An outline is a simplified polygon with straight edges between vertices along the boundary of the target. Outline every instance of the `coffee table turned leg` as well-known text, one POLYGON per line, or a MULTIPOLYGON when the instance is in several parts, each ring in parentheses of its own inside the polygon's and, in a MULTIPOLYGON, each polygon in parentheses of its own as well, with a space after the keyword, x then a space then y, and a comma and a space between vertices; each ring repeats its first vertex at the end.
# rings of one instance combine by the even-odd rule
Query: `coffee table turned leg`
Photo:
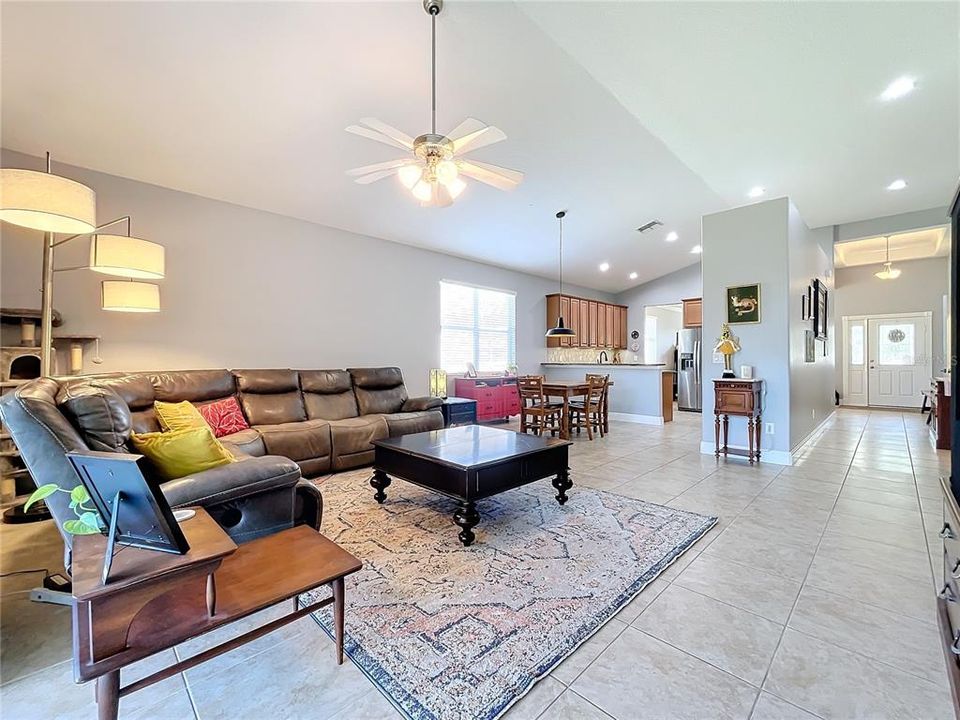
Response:
POLYGON ((559 473, 552 481, 553 486, 557 489, 558 493, 555 497, 561 506, 569 499, 565 492, 572 487, 573 483, 569 478, 569 469, 565 469, 559 473))
POLYGON ((480 517, 473 502, 461 502, 460 506, 455 512, 453 516, 454 523, 460 527, 461 531, 458 536, 464 546, 468 546, 472 544, 475 539, 475 535, 471 530, 480 522, 480 517))
POLYGON ((381 470, 375 469, 369 483, 376 491, 374 497, 377 502, 381 504, 385 501, 386 497, 384 490, 391 484, 391 480, 389 476, 381 470))

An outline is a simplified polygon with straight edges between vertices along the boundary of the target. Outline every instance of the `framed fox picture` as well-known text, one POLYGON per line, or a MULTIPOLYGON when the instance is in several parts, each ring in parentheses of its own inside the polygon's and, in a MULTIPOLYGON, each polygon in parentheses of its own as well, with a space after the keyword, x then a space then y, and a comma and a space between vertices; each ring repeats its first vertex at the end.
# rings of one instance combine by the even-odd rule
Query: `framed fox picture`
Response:
POLYGON ((761 321, 761 293, 759 284, 728 287, 726 290, 727 322, 731 324, 758 323, 761 321))

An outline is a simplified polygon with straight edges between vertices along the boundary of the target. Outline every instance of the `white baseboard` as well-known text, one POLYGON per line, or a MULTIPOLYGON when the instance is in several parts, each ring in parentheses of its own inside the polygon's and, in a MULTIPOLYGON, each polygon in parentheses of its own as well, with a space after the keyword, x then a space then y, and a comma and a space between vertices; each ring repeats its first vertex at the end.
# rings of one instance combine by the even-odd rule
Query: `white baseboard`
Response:
POLYGON ((795 451, 801 447, 811 439, 815 435, 833 418, 836 413, 836 410, 832 410, 829 415, 825 418, 806 436, 792 448, 791 453, 795 451))
POLYGON ((609 419, 640 424, 653 425, 664 425, 664 418, 661 416, 655 416, 638 414, 614 412, 609 412, 609 419))
MULTIPOLYGON (((761 462, 772 464, 789 466, 793 464, 792 453, 784 451, 768 450, 761 448, 761 462)), ((701 454, 710 455, 715 455, 715 443, 702 441, 700 447, 701 454)), ((745 451, 749 450, 746 446, 729 445, 730 448, 745 451)), ((746 462, 747 460, 744 456, 742 459, 746 462)), ((732 456, 736 458, 741 456, 732 456)))

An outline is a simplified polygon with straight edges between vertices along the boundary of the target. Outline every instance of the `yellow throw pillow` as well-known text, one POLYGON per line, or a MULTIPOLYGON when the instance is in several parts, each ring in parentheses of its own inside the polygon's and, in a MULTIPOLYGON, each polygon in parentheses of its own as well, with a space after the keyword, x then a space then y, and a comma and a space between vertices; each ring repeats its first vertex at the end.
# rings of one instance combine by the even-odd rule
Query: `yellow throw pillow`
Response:
POLYGON ((154 406, 161 428, 166 431, 173 431, 186 429, 209 428, 209 425, 193 404, 188 401, 184 401, 176 403, 155 401, 154 406))
POLYGON ((135 449, 149 459, 163 481, 183 477, 235 461, 235 459, 215 437, 210 429, 205 424, 203 428, 193 428, 140 434, 131 433, 131 441, 135 449))

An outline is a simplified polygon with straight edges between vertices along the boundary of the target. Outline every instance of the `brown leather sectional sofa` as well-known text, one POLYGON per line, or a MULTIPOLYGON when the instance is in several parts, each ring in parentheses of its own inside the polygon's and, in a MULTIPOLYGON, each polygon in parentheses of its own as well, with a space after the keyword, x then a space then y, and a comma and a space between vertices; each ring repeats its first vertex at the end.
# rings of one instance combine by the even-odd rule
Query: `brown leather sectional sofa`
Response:
MULTIPOLYGON (((267 455, 282 456, 296 462, 304 476, 311 477, 373 463, 373 440, 441 428, 443 424, 438 398, 409 398, 399 367, 339 370, 304 370, 282 369, 177 371, 157 373, 140 373, 82 381, 115 390, 130 408, 132 432, 152 432, 160 429, 153 407, 155 401, 177 402, 186 400, 199 405, 233 396, 237 397, 250 428, 219 439, 241 453, 255 457, 267 455)), ((75 383, 68 381, 72 392, 76 392, 75 383)))
MULTIPOLYGON (((80 482, 65 456, 66 452, 87 450, 129 452, 129 433, 159 431, 154 401, 187 401, 200 405, 236 395, 250 428, 221 438, 236 455, 239 461, 160 484, 171 506, 201 505, 240 543, 301 523, 319 528, 323 501, 318 487, 300 479, 372 463, 374 440, 443 427, 438 398, 409 398, 398 367, 337 370, 210 370, 116 374, 76 378, 44 378, 26 383, 0 399, 0 411, 37 485, 55 483, 68 491, 80 482)), ((46 501, 59 525, 72 517, 67 493, 56 493, 46 501)), ((68 568, 72 536, 62 531, 66 545, 68 568)))

